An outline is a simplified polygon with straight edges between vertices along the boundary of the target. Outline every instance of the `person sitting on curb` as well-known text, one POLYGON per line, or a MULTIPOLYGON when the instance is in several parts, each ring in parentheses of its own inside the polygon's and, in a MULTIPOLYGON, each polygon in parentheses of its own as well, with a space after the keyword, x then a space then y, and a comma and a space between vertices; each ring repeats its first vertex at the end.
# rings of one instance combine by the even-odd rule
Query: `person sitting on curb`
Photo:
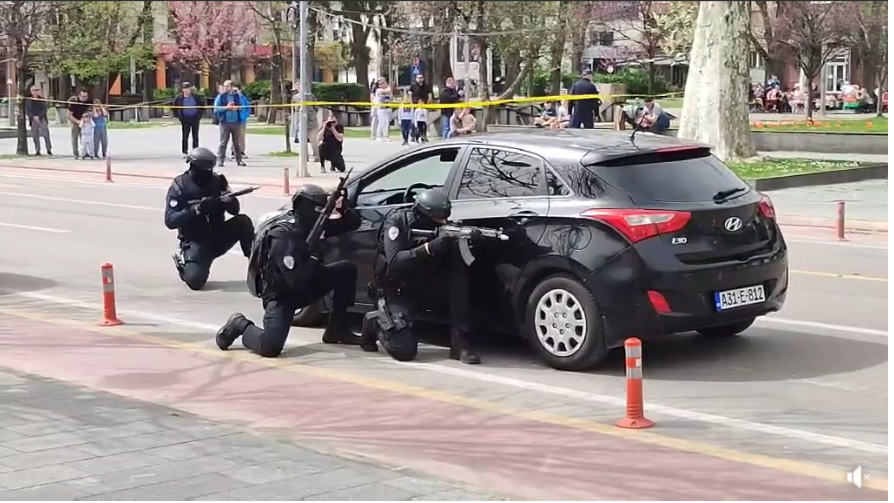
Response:
POLYGON ((466 107, 467 108, 456 108, 450 120, 450 131, 448 137, 452 137, 462 135, 468 135, 474 133, 476 130, 476 119, 470 108, 466 107))

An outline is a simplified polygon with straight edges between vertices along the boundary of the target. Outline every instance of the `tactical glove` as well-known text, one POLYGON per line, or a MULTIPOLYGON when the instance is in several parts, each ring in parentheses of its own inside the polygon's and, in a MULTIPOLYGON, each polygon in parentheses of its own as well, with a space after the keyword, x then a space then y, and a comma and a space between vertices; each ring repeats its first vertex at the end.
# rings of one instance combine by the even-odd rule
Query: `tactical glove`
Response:
POLYGON ((201 200, 198 205, 198 212, 202 214, 208 215, 218 209, 219 205, 219 200, 214 198, 206 197, 201 200))

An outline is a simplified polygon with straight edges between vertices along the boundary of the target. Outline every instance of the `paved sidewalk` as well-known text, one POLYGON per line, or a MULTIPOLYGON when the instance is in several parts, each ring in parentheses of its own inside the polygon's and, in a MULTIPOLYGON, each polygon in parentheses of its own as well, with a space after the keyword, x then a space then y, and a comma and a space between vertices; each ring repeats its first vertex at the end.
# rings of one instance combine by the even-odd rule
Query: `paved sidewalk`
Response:
POLYGON ((56 381, 0 370, 0 500, 234 500, 238 501, 271 500, 491 500, 495 497, 414 475, 403 469, 393 470, 322 453, 190 416, 186 413, 56 381))

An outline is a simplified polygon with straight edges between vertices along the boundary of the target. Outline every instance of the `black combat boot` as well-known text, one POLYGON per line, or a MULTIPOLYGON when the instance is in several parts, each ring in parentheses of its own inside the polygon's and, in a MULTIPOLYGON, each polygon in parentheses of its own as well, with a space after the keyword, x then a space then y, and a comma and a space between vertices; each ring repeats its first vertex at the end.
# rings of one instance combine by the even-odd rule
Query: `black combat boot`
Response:
POLYGON ((378 336, 378 323, 376 319, 376 312, 372 311, 364 316, 361 327, 360 347, 365 352, 378 352, 378 346, 377 342, 378 336))
POLYGON ((322 337, 322 343, 331 344, 360 345, 361 341, 360 337, 355 336, 350 330, 347 321, 347 313, 330 313, 330 318, 322 337))
POLYGON ((480 364, 481 360, 479 356, 471 347, 468 341, 468 337, 469 329, 467 325, 461 324, 451 330, 451 340, 450 359, 457 360, 465 364, 480 364))
POLYGON ((240 313, 234 313, 227 321, 225 325, 217 332, 215 339, 217 346, 222 350, 227 350, 235 341, 240 336, 241 336, 247 327, 253 323, 240 313))

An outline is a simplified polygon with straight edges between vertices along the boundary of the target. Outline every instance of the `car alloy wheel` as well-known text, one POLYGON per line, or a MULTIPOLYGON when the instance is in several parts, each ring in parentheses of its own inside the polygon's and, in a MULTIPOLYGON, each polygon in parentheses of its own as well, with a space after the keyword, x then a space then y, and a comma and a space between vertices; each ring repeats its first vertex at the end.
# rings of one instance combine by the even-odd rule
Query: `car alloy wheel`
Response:
POLYGON ((543 348, 552 355, 559 357, 568 357, 574 355, 582 347, 587 335, 587 320, 585 311, 579 300, 571 293, 563 289, 554 289, 549 291, 541 297, 537 304, 534 323, 538 339, 543 348))

